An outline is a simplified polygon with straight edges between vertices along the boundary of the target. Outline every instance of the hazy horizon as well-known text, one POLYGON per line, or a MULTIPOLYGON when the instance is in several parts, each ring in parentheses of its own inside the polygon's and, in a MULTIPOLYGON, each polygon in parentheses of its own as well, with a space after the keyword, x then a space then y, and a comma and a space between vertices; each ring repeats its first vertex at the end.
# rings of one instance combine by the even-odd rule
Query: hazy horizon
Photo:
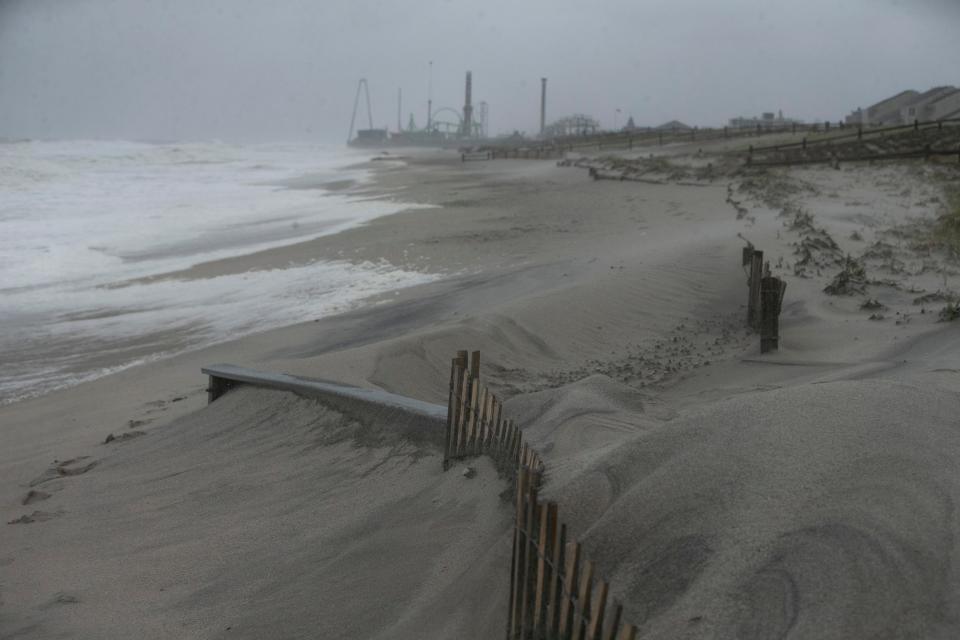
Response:
POLYGON ((960 4, 946 0, 852 0, 841 7, 825 0, 803 2, 736 0, 720 4, 694 0, 582 3, 534 1, 521 5, 494 0, 478 4, 433 0, 412 4, 365 1, 317 3, 295 0, 269 4, 238 0, 210 0, 201 4, 177 0, 73 0, 0 0, 0 136, 11 138, 102 138, 185 140, 344 142, 359 77, 369 80, 375 126, 397 127, 397 88, 403 88, 403 125, 412 112, 418 126, 425 125, 429 64, 431 60, 434 108, 462 108, 464 71, 473 71, 474 103, 489 103, 491 133, 534 132, 538 126, 540 76, 548 77, 547 121, 582 111, 609 127, 632 116, 639 127, 675 119, 699 126, 722 125, 733 117, 777 111, 809 121, 842 118, 851 111, 903 90, 960 83, 952 62, 960 58, 960 4))

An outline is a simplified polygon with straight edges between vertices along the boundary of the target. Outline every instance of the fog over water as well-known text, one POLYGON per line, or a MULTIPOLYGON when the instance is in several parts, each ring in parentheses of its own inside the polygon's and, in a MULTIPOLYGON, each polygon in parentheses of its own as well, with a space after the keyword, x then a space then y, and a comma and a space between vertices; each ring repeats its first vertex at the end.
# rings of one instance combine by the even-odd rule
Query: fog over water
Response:
POLYGON ((622 0, 593 3, 550 0, 469 2, 432 0, 405 2, 284 0, 270 3, 245 0, 0 0, 0 136, 62 138, 277 140, 342 141, 346 136, 357 79, 367 77, 371 85, 375 125, 396 127, 396 89, 404 89, 403 123, 412 111, 419 126, 425 122, 429 61, 433 61, 434 106, 461 108, 464 70, 473 70, 475 100, 489 103, 491 131, 534 130, 538 123, 539 77, 549 77, 548 119, 576 112, 588 113, 611 127, 617 108, 643 126, 676 118, 697 125, 723 124, 728 118, 782 109, 788 117, 837 120, 850 111, 904 89, 959 83, 954 64, 960 57, 960 3, 950 0, 774 0, 622 0))

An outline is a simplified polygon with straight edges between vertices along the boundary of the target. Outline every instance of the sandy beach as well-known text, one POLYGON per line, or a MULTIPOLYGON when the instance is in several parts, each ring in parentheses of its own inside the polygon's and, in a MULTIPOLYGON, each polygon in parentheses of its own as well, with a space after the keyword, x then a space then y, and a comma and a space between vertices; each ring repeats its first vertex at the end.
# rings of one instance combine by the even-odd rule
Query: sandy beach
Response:
MULTIPOLYGON (((506 480, 482 457, 443 473, 437 444, 399 437, 382 415, 349 415, 295 394, 243 387, 208 406, 201 366, 222 362, 378 389, 446 405, 450 359, 459 348, 482 352, 481 375, 547 462, 546 488, 643 638, 952 638, 960 635, 960 562, 955 551, 960 495, 960 338, 940 312, 957 297, 957 262, 931 239, 956 165, 908 163, 745 171, 723 154, 738 144, 718 141, 571 159, 571 167, 544 160, 461 161, 456 152, 403 152, 405 161, 372 161, 373 182, 337 184, 339 194, 407 203, 411 208, 332 235, 171 271, 150 280, 200 280, 336 261, 380 264, 432 276, 429 282, 373 296, 349 310, 163 359, 46 395, 0 406, 0 638, 500 638, 506 625, 513 512, 506 480), (764 252, 774 274, 787 280, 779 352, 760 355, 758 336, 745 326, 747 287, 740 251, 748 242, 764 252), (625 160, 643 180, 592 180, 588 165, 615 172, 625 160), (864 270, 837 282, 852 260, 864 270)), ((320 187, 304 177, 295 188, 320 187)))

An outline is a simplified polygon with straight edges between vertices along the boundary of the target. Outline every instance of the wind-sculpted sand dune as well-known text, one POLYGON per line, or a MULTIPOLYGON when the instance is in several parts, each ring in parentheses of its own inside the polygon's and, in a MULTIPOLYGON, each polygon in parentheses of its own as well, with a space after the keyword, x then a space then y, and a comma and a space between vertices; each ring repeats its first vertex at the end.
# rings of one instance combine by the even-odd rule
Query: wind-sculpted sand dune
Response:
MULTIPOLYGON (((884 381, 851 381, 809 385, 736 397, 638 434, 611 449, 570 481, 547 481, 546 499, 557 499, 574 535, 581 537, 600 574, 611 581, 612 595, 624 603, 626 618, 639 625, 643 638, 952 638, 960 634, 960 567, 954 548, 959 529, 954 507, 960 498, 960 430, 957 426, 960 399, 955 394, 884 381)), ((584 416, 580 443, 606 440, 604 428, 592 428, 584 416)))
POLYGON ((441 450, 400 437, 374 412, 354 419, 289 393, 242 388, 226 395, 215 404, 131 443, 103 445, 101 462, 82 477, 65 477, 50 500, 65 509, 56 522, 36 522, 7 526, 7 535, 30 537, 29 549, 16 557, 17 582, 5 586, 3 631, 19 637, 128 638, 202 637, 207 638, 496 638, 504 629, 509 548, 510 509, 499 497, 506 485, 486 461, 470 462, 477 475, 441 471, 441 450), (42 622, 25 612, 43 610, 42 622))

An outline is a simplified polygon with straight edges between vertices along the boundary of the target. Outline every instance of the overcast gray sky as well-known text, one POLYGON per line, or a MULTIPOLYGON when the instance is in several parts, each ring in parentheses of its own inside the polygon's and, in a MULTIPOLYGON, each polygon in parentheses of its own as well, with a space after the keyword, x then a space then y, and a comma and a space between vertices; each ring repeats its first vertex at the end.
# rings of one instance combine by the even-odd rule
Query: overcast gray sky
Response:
POLYGON ((35 137, 341 141, 346 137, 357 79, 367 77, 371 86, 375 125, 396 127, 396 88, 403 87, 405 123, 411 110, 420 126, 425 120, 429 61, 433 61, 434 107, 462 108, 464 71, 473 70, 475 102, 489 102, 491 131, 535 130, 538 122, 540 76, 548 76, 548 120, 575 112, 589 113, 610 127, 617 108, 643 126, 676 119, 700 126, 722 124, 730 117, 783 109, 786 116, 837 120, 851 110, 905 89, 960 83, 960 0, 616 0, 592 2, 559 0, 105 0, 0 0, 0 137, 35 137))

